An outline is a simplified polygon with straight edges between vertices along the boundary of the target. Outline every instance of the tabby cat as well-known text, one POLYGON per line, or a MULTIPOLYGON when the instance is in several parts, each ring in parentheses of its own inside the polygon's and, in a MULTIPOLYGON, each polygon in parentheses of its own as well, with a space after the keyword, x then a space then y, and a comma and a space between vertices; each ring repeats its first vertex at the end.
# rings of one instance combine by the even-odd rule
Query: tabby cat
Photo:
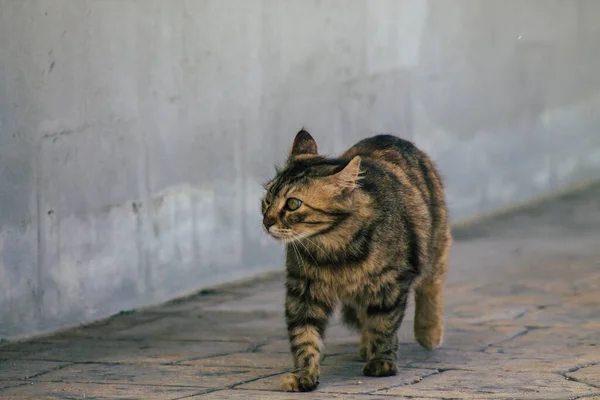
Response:
POLYGON ((397 332, 404 316, 410 290, 414 289, 416 306, 413 335, 424 348, 431 349, 440 344, 443 332, 443 298, 442 293, 450 246, 452 241, 441 179, 432 161, 410 142, 391 135, 380 135, 362 140, 337 158, 327 158, 317 153, 317 144, 310 134, 303 129, 296 135, 286 164, 265 187, 266 193, 262 203, 263 224, 268 234, 286 243, 286 293, 285 312, 295 370, 281 378, 281 388, 286 391, 312 391, 318 384, 324 334, 329 317, 337 305, 341 303, 343 322, 361 331, 360 356, 366 362, 362 371, 364 375, 381 377, 396 375, 397 332))

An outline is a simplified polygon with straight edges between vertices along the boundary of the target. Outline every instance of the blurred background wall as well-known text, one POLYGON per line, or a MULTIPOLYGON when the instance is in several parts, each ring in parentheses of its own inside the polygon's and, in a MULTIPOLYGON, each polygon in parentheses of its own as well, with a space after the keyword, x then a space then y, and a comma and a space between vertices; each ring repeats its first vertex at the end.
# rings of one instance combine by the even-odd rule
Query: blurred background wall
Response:
POLYGON ((447 181, 448 202, 455 222, 600 177, 600 0, 300 0, 53 0, 0 0, 0 338, 13 338, 104 317, 122 310, 163 301, 208 285, 281 268, 282 249, 261 233, 259 209, 262 181, 272 176, 274 164, 283 160, 297 130, 303 125, 315 136, 323 153, 336 154, 365 136, 391 132, 414 141, 437 161, 447 181))

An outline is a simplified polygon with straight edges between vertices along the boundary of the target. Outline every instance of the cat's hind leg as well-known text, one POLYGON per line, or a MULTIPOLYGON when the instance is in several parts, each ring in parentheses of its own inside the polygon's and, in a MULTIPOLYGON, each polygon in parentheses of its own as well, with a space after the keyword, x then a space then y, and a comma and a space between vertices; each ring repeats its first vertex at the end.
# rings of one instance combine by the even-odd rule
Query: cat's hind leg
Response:
POLYGON ((392 284, 381 291, 381 297, 372 299, 366 308, 363 335, 366 341, 367 361, 363 369, 363 374, 367 376, 381 377, 395 375, 397 371, 396 356, 397 358, 398 340, 397 333, 403 319, 407 303, 410 284, 392 284))
POLYGON ((417 284, 415 288, 415 307, 414 334, 417 341, 420 345, 427 349, 432 349, 440 345, 443 339, 444 328, 443 323, 444 308, 443 293, 444 280, 448 261, 447 250, 439 258, 434 275, 426 278, 417 284))

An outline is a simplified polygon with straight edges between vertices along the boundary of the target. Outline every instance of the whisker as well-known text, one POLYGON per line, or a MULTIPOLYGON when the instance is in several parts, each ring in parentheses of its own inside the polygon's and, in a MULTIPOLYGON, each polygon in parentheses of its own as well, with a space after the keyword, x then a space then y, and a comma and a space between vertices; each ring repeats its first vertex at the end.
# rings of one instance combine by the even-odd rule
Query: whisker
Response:
POLYGON ((296 254, 303 268, 305 276, 305 279, 308 280, 308 276, 306 266, 304 263, 304 261, 301 256, 299 251, 296 246, 294 242, 290 242, 290 243, 296 254))
POLYGON ((294 250, 298 258, 298 259, 302 265, 306 273, 306 269, 304 264, 304 260, 303 260, 297 247, 293 241, 290 243, 294 250))
POLYGON ((318 265, 318 263, 314 257, 310 252, 309 250, 304 243, 300 240, 302 238, 299 238, 299 240, 297 242, 302 245, 308 254, 313 260, 315 263, 315 265, 318 265))
POLYGON ((318 249, 333 263, 334 263, 334 261, 330 256, 327 251, 306 236, 300 239, 305 240, 307 241, 318 249))
POLYGON ((273 228, 272 233, 279 236, 284 248, 288 245, 290 245, 300 263, 301 263, 306 275, 307 271, 304 259, 302 257, 297 243, 299 243, 315 263, 317 266, 318 263, 315 257, 307 246, 301 240, 305 240, 322 252, 328 260, 334 263, 333 259, 329 255, 323 248, 313 241, 308 238, 308 233, 304 234, 295 232, 294 229, 288 228, 273 228))

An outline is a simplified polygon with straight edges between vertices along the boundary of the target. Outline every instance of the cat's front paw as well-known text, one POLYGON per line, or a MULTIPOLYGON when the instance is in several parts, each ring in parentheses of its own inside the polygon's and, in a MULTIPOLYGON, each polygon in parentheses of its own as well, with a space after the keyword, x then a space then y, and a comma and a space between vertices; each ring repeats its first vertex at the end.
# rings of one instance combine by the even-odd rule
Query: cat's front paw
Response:
POLYGON ((282 377, 280 386, 282 391, 293 392, 306 392, 314 390, 319 384, 319 379, 318 375, 311 375, 306 372, 298 371, 299 372, 288 373, 282 377))
POLYGON ((362 371, 365 376, 376 377, 383 377, 396 375, 397 371, 397 367, 396 362, 392 360, 382 359, 372 359, 365 364, 362 371))

